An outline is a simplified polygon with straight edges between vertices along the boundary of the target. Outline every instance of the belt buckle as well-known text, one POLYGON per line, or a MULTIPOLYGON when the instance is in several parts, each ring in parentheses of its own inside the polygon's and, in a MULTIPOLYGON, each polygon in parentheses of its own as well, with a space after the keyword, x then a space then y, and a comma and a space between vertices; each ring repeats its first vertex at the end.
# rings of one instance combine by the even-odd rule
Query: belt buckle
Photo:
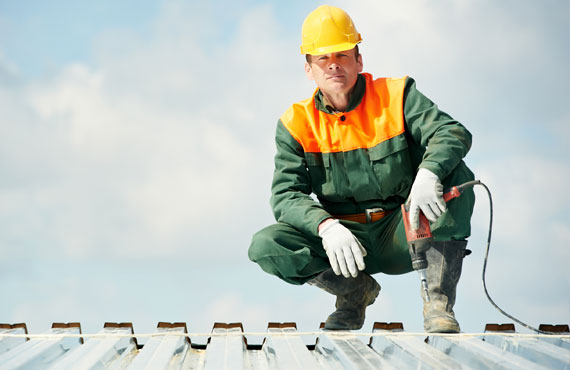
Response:
POLYGON ((384 211, 384 209, 379 207, 374 207, 376 208, 371 208, 365 209, 366 221, 366 223, 370 223, 372 222, 371 218, 371 214, 373 213, 382 212, 384 211))

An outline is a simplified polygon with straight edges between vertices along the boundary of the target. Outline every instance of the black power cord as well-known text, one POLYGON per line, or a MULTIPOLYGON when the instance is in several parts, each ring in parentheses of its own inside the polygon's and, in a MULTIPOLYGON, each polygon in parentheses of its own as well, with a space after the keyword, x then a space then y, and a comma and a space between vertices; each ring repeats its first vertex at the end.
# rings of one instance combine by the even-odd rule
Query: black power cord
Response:
POLYGON ((483 267, 482 272, 482 278, 484 290, 486 295, 488 299, 494 307, 504 315, 509 318, 513 320, 519 324, 527 328, 540 334, 545 334, 552 335, 553 333, 540 330, 533 327, 519 320, 513 316, 507 313, 498 306, 493 300, 490 296, 487 289, 485 277, 490 246, 492 230, 493 216, 493 205, 491 193, 489 189, 485 184, 478 180, 474 180, 476 181, 470 182, 474 185, 480 185, 484 187, 487 192, 489 198, 490 206, 490 216, 489 229, 486 249, 483 267))

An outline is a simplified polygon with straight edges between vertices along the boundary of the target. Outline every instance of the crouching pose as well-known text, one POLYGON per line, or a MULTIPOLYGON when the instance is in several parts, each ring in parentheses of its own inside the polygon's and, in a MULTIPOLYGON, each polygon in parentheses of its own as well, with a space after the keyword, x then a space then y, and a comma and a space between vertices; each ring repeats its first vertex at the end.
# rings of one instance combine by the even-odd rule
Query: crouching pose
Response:
POLYGON ((249 251, 249 258, 267 272, 291 284, 311 284, 336 296, 336 309, 326 320, 325 329, 336 330, 360 329, 364 324, 366 307, 374 302, 381 289, 372 274, 404 274, 412 270, 400 207, 404 202, 410 201, 410 223, 417 228, 419 212, 423 212, 431 223, 434 240, 427 253, 428 267, 427 273, 430 301, 424 301, 424 327, 427 332, 460 332, 453 310, 457 286, 466 249, 474 198, 472 189, 446 204, 441 196, 444 188, 473 180, 473 175, 462 160, 470 148, 471 136, 467 129, 418 91, 413 78, 376 78, 363 71, 363 59, 357 48, 362 39, 348 13, 338 8, 324 5, 309 14, 303 23, 301 53, 306 55, 305 71, 308 78, 315 81, 317 88, 311 97, 292 105, 279 119, 276 130, 276 153, 271 203, 277 222, 255 233, 249 251))

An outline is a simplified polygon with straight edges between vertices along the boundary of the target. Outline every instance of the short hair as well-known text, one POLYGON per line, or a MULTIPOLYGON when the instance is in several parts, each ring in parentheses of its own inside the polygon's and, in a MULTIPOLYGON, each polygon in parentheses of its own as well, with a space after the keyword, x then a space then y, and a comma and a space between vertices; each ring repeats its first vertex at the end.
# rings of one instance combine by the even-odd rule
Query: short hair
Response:
MULTIPOLYGON (((354 46, 355 53, 355 57, 358 62, 358 60, 359 54, 360 56, 359 49, 358 44, 354 46)), ((306 62, 310 64, 311 62, 311 54, 305 54, 306 60, 306 62)))

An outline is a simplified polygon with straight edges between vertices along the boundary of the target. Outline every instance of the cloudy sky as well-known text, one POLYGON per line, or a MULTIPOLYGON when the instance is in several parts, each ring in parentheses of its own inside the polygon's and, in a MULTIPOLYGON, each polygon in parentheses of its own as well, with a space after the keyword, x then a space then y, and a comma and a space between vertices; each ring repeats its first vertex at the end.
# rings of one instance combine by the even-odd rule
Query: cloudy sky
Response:
MULTIPOLYGON (((96 1, 0 1, 0 298, 0 322, 26 322, 31 333, 47 331, 52 322, 80 321, 84 332, 96 333, 105 322, 133 322, 136 333, 153 332, 158 321, 185 321, 191 332, 209 332, 215 322, 243 322, 246 331, 264 331, 268 321, 295 321, 302 331, 314 331, 333 309, 334 298, 314 288, 290 286, 263 272, 246 257, 252 234, 274 221, 268 204, 274 152, 273 136, 277 119, 292 102, 309 97, 314 88, 303 73, 303 58, 299 53, 300 29, 304 17, 320 3, 313 1, 96 1)), ((380 1, 331 1, 349 12, 364 40, 361 45, 365 70, 377 76, 413 76, 420 90, 471 130, 475 142, 465 161, 492 191, 495 211, 487 284, 492 297, 503 309, 530 324, 570 322, 570 58, 569 5, 567 1, 380 1)), ((478 188, 470 248, 474 253, 465 260, 455 311, 464 331, 480 332, 488 322, 511 322, 495 310, 484 296, 481 275, 489 218, 489 203, 483 188, 478 188)), ((407 331, 422 331, 421 303, 417 278, 414 273, 401 276, 375 275, 384 290, 369 311, 363 331, 370 331, 374 321, 403 322, 407 331)))

